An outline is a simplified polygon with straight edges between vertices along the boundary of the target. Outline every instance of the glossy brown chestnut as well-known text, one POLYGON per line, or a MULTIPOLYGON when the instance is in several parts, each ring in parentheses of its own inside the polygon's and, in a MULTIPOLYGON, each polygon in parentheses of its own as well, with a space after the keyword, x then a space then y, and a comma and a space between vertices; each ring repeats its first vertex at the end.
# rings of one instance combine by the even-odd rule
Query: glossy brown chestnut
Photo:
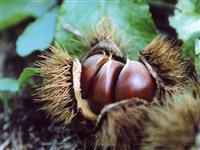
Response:
POLYGON ((101 54, 98 54, 91 56, 85 60, 82 64, 82 70, 81 81, 82 97, 86 99, 87 97, 88 99, 88 95, 89 91, 88 91, 92 80, 98 72, 103 65, 109 60, 109 57, 105 55, 101 54))
POLYGON ((153 79, 149 72, 143 64, 137 61, 135 61, 127 60, 127 61, 124 67, 120 73, 116 84, 115 91, 115 100, 118 101, 131 98, 136 97, 147 100, 148 101, 152 101, 154 95, 154 91, 155 87, 153 79))
POLYGON ((93 80, 91 86, 91 92, 89 98, 89 102, 92 109, 95 113, 99 113, 104 106, 108 104, 113 102, 114 98, 114 89, 118 76, 124 65, 123 63, 113 60, 110 59, 110 60, 105 63, 99 71, 93 80))

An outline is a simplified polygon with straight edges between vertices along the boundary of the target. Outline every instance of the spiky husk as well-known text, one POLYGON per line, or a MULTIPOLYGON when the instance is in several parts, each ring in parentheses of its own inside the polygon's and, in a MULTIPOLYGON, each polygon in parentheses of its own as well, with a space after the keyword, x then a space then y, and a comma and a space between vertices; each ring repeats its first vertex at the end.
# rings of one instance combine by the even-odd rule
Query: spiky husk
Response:
POLYGON ((117 33, 114 26, 108 18, 103 18, 103 19, 92 27, 85 36, 84 42, 87 47, 89 48, 89 52, 86 55, 84 59, 87 58, 87 57, 97 53, 105 53, 108 55, 113 55, 113 57, 117 57, 117 58, 122 60, 122 61, 126 59, 126 53, 128 50, 129 49, 128 44, 129 41, 124 39, 121 33, 119 37, 119 33, 117 33))
POLYGON ((197 96, 200 100, 200 83, 198 83, 197 86, 197 91, 196 89, 197 96))
POLYGON ((182 47, 177 42, 177 41, 170 40, 165 36, 159 36, 153 41, 145 48, 140 52, 140 60, 144 63, 151 73, 154 78, 155 78, 157 85, 157 96, 159 100, 164 99, 166 99, 166 95, 170 95, 176 92, 179 92, 186 84, 187 86, 192 82, 193 78, 192 71, 192 65, 187 61, 183 59, 181 51, 182 47))
POLYGON ((78 60, 71 58, 66 51, 61 46, 56 45, 55 47, 53 46, 50 47, 50 52, 45 52, 41 56, 42 60, 35 62, 36 66, 40 67, 40 75, 43 80, 41 87, 37 89, 37 96, 39 97, 35 100, 43 103, 43 107, 41 109, 45 110, 52 116, 53 120, 60 122, 64 122, 64 124, 70 123, 77 113, 83 116, 82 122, 84 123, 84 117, 90 118, 93 122, 96 117, 90 110, 88 105, 86 101, 81 98, 80 83, 81 65, 78 60))
POLYGON ((137 149, 139 145, 140 139, 143 131, 144 125, 148 120, 149 116, 148 115, 148 111, 147 107, 148 105, 145 101, 137 99, 133 99, 131 100, 127 100, 106 106, 102 111, 97 124, 97 128, 96 141, 97 139, 96 146, 100 146, 104 149, 106 150, 106 149, 110 148, 114 150, 130 150, 137 149))
POLYGON ((151 109, 150 113, 149 111, 150 120, 146 125, 146 126, 142 142, 142 150, 150 150, 148 149, 155 150, 161 149, 164 150, 183 150, 188 149, 186 150, 199 149, 200 147, 200 138, 199 140, 200 134, 200 99, 193 99, 195 98, 187 94, 187 96, 181 99, 181 101, 175 103, 175 102, 170 104, 169 107, 165 107, 151 109))
POLYGON ((35 62, 36 66, 40 67, 40 76, 42 77, 43 81, 41 87, 37 89, 37 93, 38 97, 37 101, 45 103, 44 104, 44 105, 41 109, 45 110, 57 121, 64 121, 65 124, 68 124, 72 120, 75 115, 76 102, 74 98, 73 87, 72 74, 73 60, 67 53, 63 51, 59 48, 51 46, 50 48, 50 52, 44 52, 44 54, 40 56, 43 60, 35 62))
POLYGON ((97 118, 96 114, 93 113, 90 108, 89 104, 87 100, 82 99, 81 92, 81 86, 80 88, 81 84, 80 82, 81 76, 81 65, 78 59, 75 59, 73 62, 72 74, 73 80, 73 84, 74 96, 76 100, 77 104, 77 109, 78 107, 77 112, 79 112, 83 117, 83 119, 81 120, 79 120, 79 122, 87 126, 89 120, 93 122, 92 124, 94 124, 95 123, 97 118), (87 121, 85 120, 86 118, 87 120, 87 121))
POLYGON ((192 90, 193 96, 194 98, 198 99, 199 98, 200 100, 200 82, 196 82, 195 84, 194 82, 194 88, 192 88, 193 92, 192 90))

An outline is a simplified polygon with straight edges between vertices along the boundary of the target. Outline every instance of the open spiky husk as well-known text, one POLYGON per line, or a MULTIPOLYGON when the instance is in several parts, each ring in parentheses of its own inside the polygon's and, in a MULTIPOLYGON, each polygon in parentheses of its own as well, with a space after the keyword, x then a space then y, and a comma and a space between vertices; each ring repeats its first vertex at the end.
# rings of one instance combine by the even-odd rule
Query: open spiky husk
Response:
POLYGON ((197 88, 196 93, 198 94, 196 94, 199 99, 200 99, 200 83, 197 83, 197 88))
MULTIPOLYGON (((129 150, 136 149, 134 150, 141 149, 147 150, 151 149, 154 150, 158 149, 169 150, 180 150, 186 148, 193 147, 197 147, 199 143, 198 139, 200 135, 200 97, 196 96, 195 97, 191 91, 185 91, 185 95, 179 95, 174 97, 168 96, 166 102, 167 105, 162 106, 158 105, 151 105, 139 99, 127 100, 109 105, 104 108, 98 118, 97 127, 97 132, 96 136, 97 140, 96 145, 98 146, 102 146, 103 149, 109 149, 109 148, 118 150, 123 149, 129 150)), ((197 87, 195 93, 200 94, 197 87)))
POLYGON ((82 99, 81 92, 81 85, 80 81, 81 77, 81 65, 78 59, 75 59, 73 62, 72 74, 73 78, 73 85, 74 95, 77 101, 77 112, 79 112, 85 119, 81 120, 79 120, 79 122, 87 126, 88 121, 91 121, 95 123, 97 118, 96 114, 93 113, 90 108, 88 101, 84 99, 82 99), (86 122, 85 118, 86 119, 88 120, 86 122))
POLYGON ((187 61, 183 59, 181 50, 182 48, 178 42, 177 44, 177 41, 170 40, 165 36, 159 36, 153 41, 145 48, 140 52, 140 59, 146 66, 149 70, 156 81, 157 85, 157 93, 156 95, 161 102, 163 100, 161 99, 166 99, 166 96, 174 94, 175 92, 179 92, 186 84, 187 86, 191 84, 193 79, 192 65, 187 61))
POLYGON ((143 131, 144 125, 148 120, 149 116, 148 115, 148 104, 144 101, 136 98, 136 99, 122 101, 120 102, 108 105, 103 109, 98 119, 97 128, 96 141, 97 139, 96 146, 100 146, 104 149, 106 150, 106 149, 110 148, 114 150, 129 150, 136 149, 139 147, 139 143, 141 139, 141 136, 143 131))
MULTIPOLYGON (((69 56, 66 50, 58 45, 50 47, 50 52, 44 52, 40 57, 43 59, 34 64, 40 68, 40 75, 43 80, 42 85, 38 88, 36 93, 37 97, 36 101, 44 103, 42 109, 49 113, 55 121, 62 122, 66 125, 70 123, 77 114, 78 113, 84 117, 89 118, 94 121, 96 117, 90 110, 88 106, 86 101, 81 98, 80 87, 80 83, 81 65, 77 59, 74 59, 69 56)), ((84 122, 84 119, 81 121, 84 122)))
POLYGON ((99 53, 104 53, 108 55, 112 54, 114 58, 115 57, 120 60, 123 61, 126 59, 126 53, 128 50, 129 49, 128 45, 128 40, 125 40, 122 35, 116 32, 115 27, 108 18, 103 18, 103 19, 92 27, 85 36, 84 42, 87 47, 88 47, 89 51, 85 56, 85 57, 83 60, 89 56, 99 53))
POLYGON ((151 109, 149 113, 150 117, 151 117, 149 122, 146 125, 145 131, 144 138, 142 142, 142 150, 148 150, 150 149, 155 150, 159 149, 166 150, 186 150, 184 149, 190 150, 199 149, 200 147, 200 138, 199 140, 200 134, 200 100, 199 98, 195 99, 192 95, 187 95, 187 96, 181 99, 181 101, 175 103, 175 102, 171 103, 168 107, 163 107, 151 109))

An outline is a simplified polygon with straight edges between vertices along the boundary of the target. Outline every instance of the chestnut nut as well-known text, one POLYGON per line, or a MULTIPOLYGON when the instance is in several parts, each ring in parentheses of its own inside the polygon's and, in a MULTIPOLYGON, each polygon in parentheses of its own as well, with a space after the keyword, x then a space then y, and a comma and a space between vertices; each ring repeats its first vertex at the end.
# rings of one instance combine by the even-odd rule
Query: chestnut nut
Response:
POLYGON ((118 76, 124 65, 120 62, 113 60, 110 59, 110 60, 105 63, 94 78, 91 85, 89 100, 91 107, 96 113, 99 113, 103 107, 107 104, 112 103, 114 99, 114 89, 118 76))
POLYGON ((83 98, 88 99, 90 107, 94 112, 98 114, 105 105, 115 102, 136 97, 146 100, 150 102, 153 99, 155 86, 154 81, 150 73, 144 65, 140 61, 127 60, 126 65, 119 61, 111 59, 112 58, 102 54, 97 54, 91 56, 85 60, 82 64, 82 73, 81 78, 82 92, 83 98))
POLYGON ((81 78, 82 94, 83 98, 87 99, 88 97, 89 87, 91 83, 92 80, 100 69, 104 63, 106 63, 108 60, 109 59, 108 56, 101 54, 98 54, 94 55, 86 59, 82 64, 82 73, 81 78))
POLYGON ((125 65, 120 73, 116 84, 115 91, 115 100, 117 101, 130 98, 137 97, 145 100, 150 101, 153 99, 154 93, 154 85, 153 80, 150 73, 149 72, 143 64, 137 61, 133 61, 127 60, 126 64, 125 65))

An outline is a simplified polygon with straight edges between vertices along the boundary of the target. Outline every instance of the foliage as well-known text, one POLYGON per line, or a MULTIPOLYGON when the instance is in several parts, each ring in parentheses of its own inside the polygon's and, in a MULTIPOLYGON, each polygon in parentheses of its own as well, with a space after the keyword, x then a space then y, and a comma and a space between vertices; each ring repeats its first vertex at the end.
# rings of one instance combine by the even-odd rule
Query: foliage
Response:
MULTIPOLYGON (((196 68, 200 68, 199 56, 196 56, 195 51, 195 43, 196 39, 200 39, 200 0, 190 0, 192 1, 186 0, 179 0, 176 6, 176 8, 174 16, 170 17, 169 20, 171 26, 175 28, 178 35, 178 38, 182 39, 184 42, 184 54, 186 57, 187 58, 193 59, 195 62, 196 68)), ((200 73, 199 69, 196 70, 200 73)))
POLYGON ((196 58, 195 59, 196 69, 199 73, 200 71, 200 41, 198 38, 195 42, 195 56, 196 58))
POLYGON ((17 53, 21 56, 23 57, 28 55, 32 53, 33 51, 38 50, 45 50, 53 40, 54 35, 55 31, 56 17, 57 12, 57 8, 54 8, 32 23, 28 25, 28 26, 24 31, 19 37, 16 44, 17 46, 17 53))
POLYGON ((66 46, 68 51, 73 54, 79 54, 80 49, 77 48, 77 43, 78 39, 76 36, 77 31, 81 36, 85 32, 89 32, 89 28, 100 21, 103 17, 107 17, 113 23, 117 32, 122 31, 118 35, 125 37, 126 41, 130 41, 131 45, 130 57, 133 59, 137 59, 138 54, 138 50, 139 50, 148 44, 158 33, 152 20, 148 4, 143 1, 134 1, 136 2, 128 1, 124 2, 124 1, 117 0, 118 1, 64 1, 61 7, 57 27, 57 31, 55 37, 58 42, 66 46), (69 27, 67 33, 65 26, 69 27), (75 38, 76 40, 72 40, 75 38))
POLYGON ((20 75, 18 79, 19 80, 17 80, 7 77, 0 79, 0 101, 2 101, 4 106, 4 109, 7 110, 8 106, 8 100, 9 100, 8 96, 8 92, 16 93, 20 91, 24 86, 26 82, 31 76, 36 74, 40 72, 39 71, 37 68, 30 68, 26 67, 28 68, 24 68, 23 72, 20 75))
POLYGON ((19 85, 17 81, 17 80, 10 78, 6 77, 8 78, 4 78, 0 79, 0 83, 1 87, 0 85, 0 91, 6 91, 17 92, 19 89, 19 85))
POLYGON ((32 0, 26 1, 28 0, 1 0, 0 3, 1 9, 1 13, 4 15, 1 15, 0 31, 2 31, 10 27, 19 23, 27 18, 32 17, 40 17, 40 16, 54 5, 55 5, 56 0, 42 0, 38 1, 32 0))
POLYGON ((0 79, 0 92, 4 92, 8 91, 13 92, 17 92, 21 89, 19 88, 22 88, 26 81, 33 75, 38 73, 40 71, 36 68, 32 68, 26 67, 28 68, 24 68, 23 72, 20 75, 18 79, 19 80, 11 79, 13 78, 8 78, 8 77, 0 79))

